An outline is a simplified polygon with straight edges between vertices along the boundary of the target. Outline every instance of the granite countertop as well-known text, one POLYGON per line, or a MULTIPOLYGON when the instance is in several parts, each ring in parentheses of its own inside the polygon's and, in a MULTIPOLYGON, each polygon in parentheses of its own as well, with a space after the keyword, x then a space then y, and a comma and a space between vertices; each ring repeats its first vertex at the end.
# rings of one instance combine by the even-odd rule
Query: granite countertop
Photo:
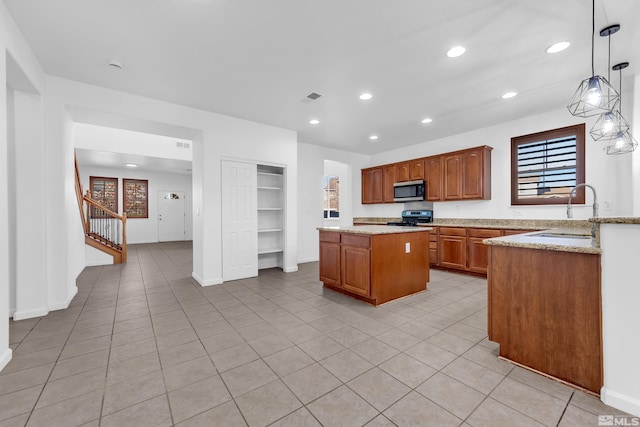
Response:
POLYGON ((600 254, 599 239, 591 237, 591 228, 581 228, 571 227, 569 228, 558 228, 515 235, 486 239, 482 242, 489 245, 549 250, 567 252, 573 252, 593 254, 600 254))
MULTIPOLYGON (((454 227, 477 228, 511 229, 522 230, 546 230, 554 228, 587 228, 591 226, 590 222, 586 220, 550 220, 528 219, 473 219, 451 218, 435 218, 433 223, 425 224, 426 227, 443 226, 454 227)), ((363 217, 359 218, 354 218, 353 223, 378 224, 383 225, 389 222, 401 221, 401 218, 363 217)))
POLYGON ((600 224, 640 224, 640 217, 597 217, 595 218, 591 218, 589 221, 593 223, 600 224))
POLYGON ((390 226, 384 225, 363 225, 359 226, 348 226, 326 227, 318 227, 317 230, 324 231, 371 235, 418 232, 423 232, 431 230, 431 228, 425 227, 390 226))

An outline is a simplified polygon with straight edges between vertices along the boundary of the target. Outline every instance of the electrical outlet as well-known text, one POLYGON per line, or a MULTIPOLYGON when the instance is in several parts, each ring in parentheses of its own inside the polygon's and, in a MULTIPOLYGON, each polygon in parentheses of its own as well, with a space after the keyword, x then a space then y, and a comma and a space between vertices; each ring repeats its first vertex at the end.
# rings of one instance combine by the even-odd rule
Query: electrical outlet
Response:
POLYGON ((606 211, 611 211, 612 209, 612 204, 610 202, 606 201, 604 201, 603 204, 603 210, 606 211))
POLYGON ((512 210, 513 217, 514 216, 520 216, 522 215, 521 211, 517 210, 512 210))
POLYGON ((410 253, 410 244, 411 243, 407 242, 405 244, 405 253, 410 253))

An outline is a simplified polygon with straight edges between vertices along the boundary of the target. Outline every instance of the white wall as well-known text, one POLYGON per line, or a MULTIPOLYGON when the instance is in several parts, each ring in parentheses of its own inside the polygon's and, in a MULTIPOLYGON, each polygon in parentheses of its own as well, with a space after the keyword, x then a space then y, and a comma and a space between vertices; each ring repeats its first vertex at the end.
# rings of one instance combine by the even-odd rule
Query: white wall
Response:
POLYGON ((148 180, 148 218, 127 218, 127 243, 133 244, 158 242, 158 191, 173 191, 184 192, 186 197, 186 211, 187 219, 185 228, 187 233, 184 240, 192 240, 193 236, 192 216, 192 180, 190 175, 149 172, 133 169, 122 170, 117 169, 93 168, 79 165, 83 188, 89 189, 90 176, 118 178, 118 213, 123 214, 123 178, 148 180))
MULTIPOLYGON (((585 122, 585 119, 572 117, 564 107, 559 110, 506 123, 378 154, 371 156, 369 166, 377 165, 448 152, 483 145, 492 146, 492 195, 491 200, 481 201, 434 202, 434 217, 439 218, 484 218, 529 219, 566 219, 566 208, 560 205, 554 206, 524 206, 510 207, 510 139, 513 137, 585 122)), ((631 156, 608 156, 602 149, 605 143, 593 141, 588 133, 596 118, 588 118, 586 122, 586 182, 594 186, 597 190, 601 216, 606 216, 630 214, 632 210, 630 195, 631 185, 629 178, 631 173, 631 156), (610 210, 604 210, 605 201, 609 204, 610 210)), ((399 216, 401 209, 396 205, 363 205, 356 202, 353 216, 399 216)), ((574 219, 588 219, 591 215, 592 195, 587 193, 587 205, 578 205, 574 211, 574 219)), ((354 182, 354 190, 360 186, 360 182, 354 182)))
MULTIPOLYGON (((369 160, 369 156, 308 144, 298 143, 299 184, 298 203, 297 209, 299 217, 298 240, 298 262, 302 263, 306 262, 317 261, 319 256, 319 241, 317 227, 324 227, 323 208, 323 191, 324 161, 329 160, 339 162, 347 165, 347 172, 346 181, 351 182, 350 189, 350 196, 344 202, 341 193, 341 225, 351 225, 353 220, 353 212, 354 204, 360 204, 360 171, 369 160)), ((341 192, 344 187, 341 181, 341 192)))
MULTIPOLYGON (((23 89, 22 84, 27 85, 41 93, 44 88, 44 73, 36 58, 10 16, 3 3, 0 3, 0 170, 7 172, 8 162, 7 148, 8 128, 7 122, 8 118, 7 103, 12 101, 7 100, 7 84, 12 83, 19 89, 23 89), (13 77, 18 69, 21 73, 20 82, 14 81, 13 77)), ((11 259, 9 255, 9 229, 15 227, 15 217, 19 215, 25 215, 29 218, 42 219, 44 212, 18 212, 10 218, 8 201, 9 187, 14 185, 7 173, 0 173, 0 302, 0 357, 0 370, 11 360, 11 350, 8 345, 9 339, 8 327, 9 311, 9 263, 11 259)), ((15 165, 17 171, 22 165, 15 165)), ((42 117, 35 117, 34 120, 40 120, 42 117)))
MULTIPOLYGON (((222 264, 220 164, 222 158, 280 165, 286 168, 286 256, 284 262, 284 271, 296 271, 297 264, 297 149, 295 132, 125 93, 53 77, 47 77, 47 145, 53 150, 57 150, 63 158, 50 163, 51 173, 48 177, 53 187, 73 189, 73 144, 59 124, 68 116, 67 107, 72 105, 75 110, 82 109, 139 119, 147 123, 151 121, 191 129, 194 135, 202 135, 194 139, 193 150, 193 208, 196 213, 193 224, 194 236, 194 277, 203 285, 222 283, 222 264), (67 174, 67 163, 71 164, 67 174)), ((84 242, 59 236, 71 245, 67 252, 72 256, 84 259, 84 242)))

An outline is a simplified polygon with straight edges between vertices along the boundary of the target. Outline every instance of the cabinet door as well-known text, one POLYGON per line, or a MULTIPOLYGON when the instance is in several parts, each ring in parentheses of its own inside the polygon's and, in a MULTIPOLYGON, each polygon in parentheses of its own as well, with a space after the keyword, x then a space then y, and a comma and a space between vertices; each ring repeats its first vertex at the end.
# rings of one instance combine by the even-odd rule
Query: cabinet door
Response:
POLYGON ((393 203, 394 193, 394 185, 396 177, 396 165, 394 164, 383 166, 383 203, 393 203))
POLYGON ((424 159, 417 159, 409 161, 409 180, 415 180, 424 179, 425 175, 424 174, 424 159))
POLYGON ((483 185, 482 150, 474 150, 462 154, 462 199, 475 199, 482 198, 483 194, 483 185))
POLYGON ((487 274, 488 262, 488 255, 489 251, 488 246, 483 243, 484 237, 468 237, 468 270, 474 272, 487 274))
POLYGON ((362 192, 361 199, 363 204, 383 203, 383 172, 381 167, 366 169, 362 170, 362 192))
POLYGON ((460 200, 462 197, 462 154, 455 154, 453 155, 447 155, 443 156, 443 161, 444 171, 443 175, 444 179, 444 200, 460 200))
POLYGON ((409 181, 410 179, 410 166, 411 166, 409 161, 405 162, 403 162, 395 164, 396 168, 396 182, 402 182, 409 181))
POLYGON ((365 296, 370 296, 370 249, 368 248, 347 246, 343 245, 341 254, 342 272, 342 286, 345 290, 365 296))
POLYGON ((438 201, 442 200, 442 156, 428 157, 424 160, 426 196, 426 200, 431 201, 438 201))
POLYGON ((491 199, 491 148, 486 146, 473 149, 467 151, 462 154, 462 199, 483 199, 487 200, 491 199))
POLYGON ((324 242, 320 241, 320 249, 319 272, 320 280, 325 283, 336 286, 340 286, 340 243, 324 242))
POLYGON ((438 242, 438 247, 439 265, 443 267, 466 270, 466 258, 467 250, 466 245, 467 238, 460 236, 450 236, 440 234, 438 242))

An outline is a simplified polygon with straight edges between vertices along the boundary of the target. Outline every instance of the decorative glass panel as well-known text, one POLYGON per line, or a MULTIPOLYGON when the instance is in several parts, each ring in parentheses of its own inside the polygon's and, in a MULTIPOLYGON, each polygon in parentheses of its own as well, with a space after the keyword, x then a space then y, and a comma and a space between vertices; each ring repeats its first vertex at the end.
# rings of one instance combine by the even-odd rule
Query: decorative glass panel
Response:
POLYGON ((148 218, 148 180, 128 179, 123 179, 123 195, 124 211, 128 218, 148 218))

